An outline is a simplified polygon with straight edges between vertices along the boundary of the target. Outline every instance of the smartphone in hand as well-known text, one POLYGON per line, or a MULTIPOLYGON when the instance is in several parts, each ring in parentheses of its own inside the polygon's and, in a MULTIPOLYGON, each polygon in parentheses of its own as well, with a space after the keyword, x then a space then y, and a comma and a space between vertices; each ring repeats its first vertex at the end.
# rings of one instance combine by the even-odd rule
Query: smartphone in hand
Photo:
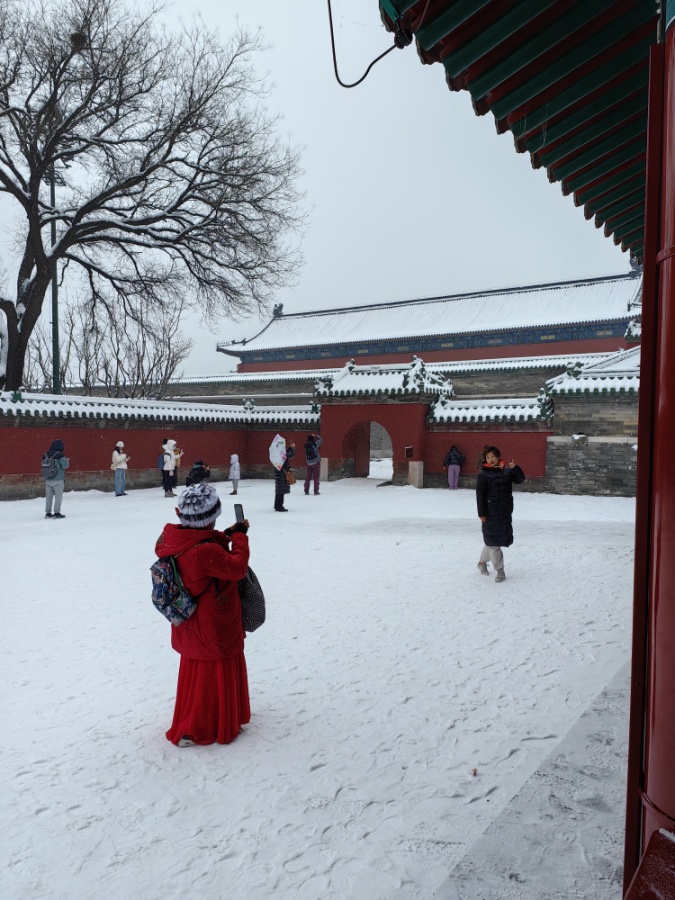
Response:
POLYGON ((243 504, 234 504, 235 518, 237 523, 244 522, 243 504))

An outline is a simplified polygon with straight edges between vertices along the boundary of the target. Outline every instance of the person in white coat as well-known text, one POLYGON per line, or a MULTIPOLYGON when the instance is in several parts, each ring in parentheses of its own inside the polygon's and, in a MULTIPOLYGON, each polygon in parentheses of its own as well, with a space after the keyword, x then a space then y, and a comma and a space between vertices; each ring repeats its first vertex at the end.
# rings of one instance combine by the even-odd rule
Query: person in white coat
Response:
POLYGON ((125 488, 126 484, 126 477, 127 463, 130 458, 124 451, 124 442, 118 441, 113 451, 111 467, 114 471, 114 480, 115 496, 126 496, 125 488))
POLYGON ((230 495, 236 495, 238 491, 238 485, 240 478, 240 466, 238 454, 231 454, 230 461, 230 466, 228 478, 231 480, 233 489, 230 495))
POLYGON ((167 439, 162 445, 164 456, 164 460, 162 473, 164 493, 164 497, 174 497, 177 495, 172 491, 173 483, 173 479, 175 471, 175 453, 176 441, 172 439, 167 439))

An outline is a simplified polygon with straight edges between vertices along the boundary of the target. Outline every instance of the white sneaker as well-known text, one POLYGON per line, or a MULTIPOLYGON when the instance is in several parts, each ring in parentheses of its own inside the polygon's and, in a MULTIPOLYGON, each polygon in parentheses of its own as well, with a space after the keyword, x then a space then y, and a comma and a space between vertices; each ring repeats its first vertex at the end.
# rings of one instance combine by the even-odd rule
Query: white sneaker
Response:
POLYGON ((487 568, 487 563, 482 561, 478 561, 477 568, 480 573, 485 576, 489 575, 488 566, 487 568))
POLYGON ((177 746, 183 748, 185 747, 194 746, 195 742, 187 737, 183 737, 177 742, 177 746))

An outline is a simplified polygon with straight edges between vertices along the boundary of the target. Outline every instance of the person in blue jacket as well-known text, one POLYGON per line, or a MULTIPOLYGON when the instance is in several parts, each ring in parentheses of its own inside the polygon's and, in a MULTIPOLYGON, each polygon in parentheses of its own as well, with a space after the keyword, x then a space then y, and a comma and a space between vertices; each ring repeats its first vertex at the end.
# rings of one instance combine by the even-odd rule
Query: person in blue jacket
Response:
POLYGON ((60 440, 54 440, 46 452, 45 457, 53 462, 52 469, 54 474, 49 477, 45 477, 46 497, 45 518, 52 519, 62 519, 66 517, 60 512, 65 484, 65 471, 69 466, 69 460, 64 453, 64 443, 60 440))

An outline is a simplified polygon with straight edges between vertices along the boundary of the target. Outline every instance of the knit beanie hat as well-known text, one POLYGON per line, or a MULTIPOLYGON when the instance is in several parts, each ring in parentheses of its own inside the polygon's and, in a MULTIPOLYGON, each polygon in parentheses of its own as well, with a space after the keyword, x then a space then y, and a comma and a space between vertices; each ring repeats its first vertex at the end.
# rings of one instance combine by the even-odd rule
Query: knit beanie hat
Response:
POLYGON ((192 485, 182 492, 178 500, 178 514, 181 524, 186 527, 197 528, 204 528, 215 522, 222 510, 221 503, 216 490, 213 486, 203 483, 198 483, 192 485))

